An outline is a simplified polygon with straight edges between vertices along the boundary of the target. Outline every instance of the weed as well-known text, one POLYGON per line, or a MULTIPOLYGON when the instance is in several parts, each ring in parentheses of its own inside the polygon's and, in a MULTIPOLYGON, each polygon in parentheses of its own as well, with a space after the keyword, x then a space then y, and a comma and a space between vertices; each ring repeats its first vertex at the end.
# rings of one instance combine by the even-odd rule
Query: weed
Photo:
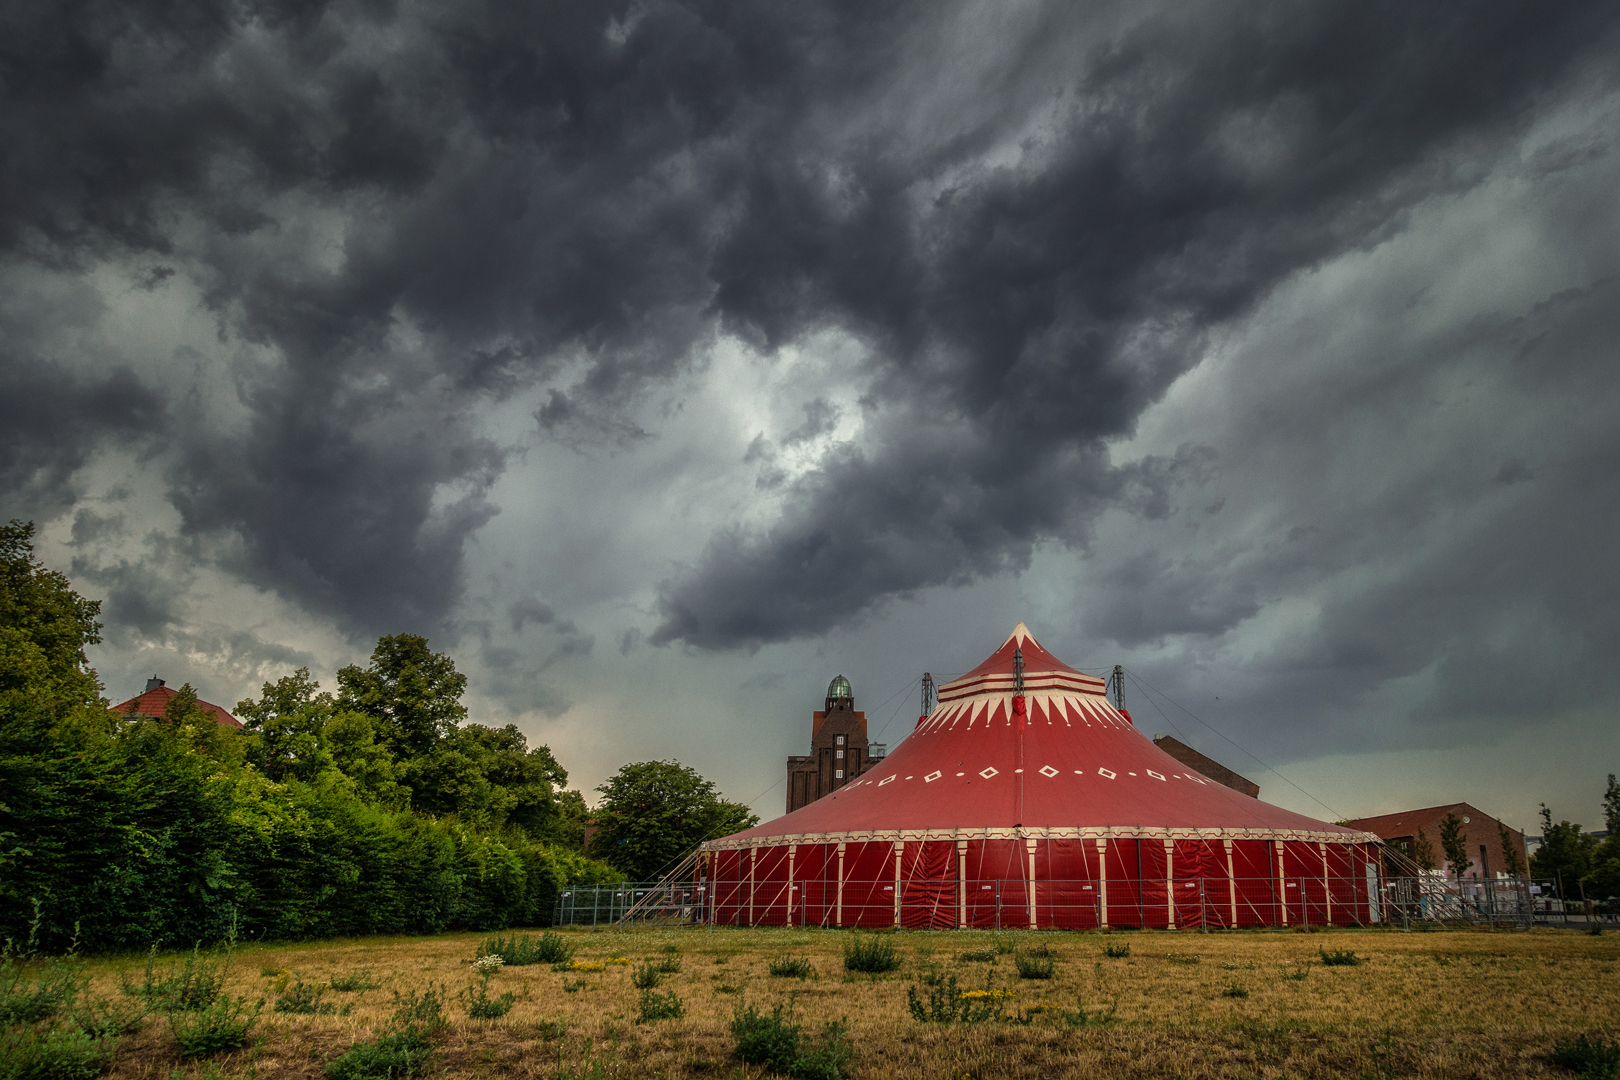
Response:
POLYGON ((1167 962, 1190 965, 1201 964, 1201 954, 1166 953, 1164 958, 1167 962))
POLYGON ((145 1007, 121 1007, 103 998, 98 998, 92 1003, 79 1005, 68 1013, 69 1024, 96 1038, 114 1037, 133 1032, 140 1027, 147 1015, 145 1007))
POLYGON ((1371 1066, 1362 1073, 1361 1080, 1395 1080, 1396 1074, 1393 1057, 1392 1037, 1387 1031, 1371 1048, 1371 1066))
POLYGON ((1282 978, 1291 981, 1304 981, 1309 975, 1309 967, 1307 963, 1292 971, 1284 970, 1282 978))
POLYGON ((634 967, 632 975, 632 983, 637 989, 649 990, 655 988, 661 984, 663 976, 654 964, 648 963, 634 967))
POLYGON ((1083 1002, 1077 999, 1077 1008, 1073 1010, 1058 1010, 1066 1025, 1073 1028, 1092 1026, 1101 1026, 1113 1023, 1117 1018, 1117 1011, 1119 999, 1116 995, 1106 1011, 1100 1008, 1093 1014, 1088 1014, 1084 1007, 1083 1002))
POLYGON ((1319 948, 1319 954, 1324 965, 1329 966, 1357 966, 1364 962, 1363 958, 1359 958, 1353 950, 1336 950, 1329 952, 1324 949, 1319 948))
POLYGON ((1600 1037, 1591 1037, 1584 1034, 1562 1040, 1556 1044, 1550 1055, 1551 1062, 1556 1066, 1575 1073, 1585 1080, 1611 1080, 1620 1075, 1620 1044, 1600 1037))
POLYGON ((36 897, 27 941, 14 958, 11 939, 7 939, 0 953, 0 1024, 29 1024, 41 1022, 68 1010, 84 988, 83 963, 77 957, 77 925, 74 942, 64 956, 50 960, 36 980, 28 980, 19 961, 32 958, 42 915, 40 903, 36 897))
POLYGON ((866 936, 855 934, 844 948, 844 964, 847 971, 876 974, 894 971, 902 965, 892 940, 886 937, 866 936))
POLYGON ((768 1017, 754 1007, 738 1005, 731 1027, 736 1056, 747 1064, 761 1065, 797 1080, 838 1080, 853 1056, 853 1044, 848 1036, 847 1020, 828 1022, 816 1039, 806 1039, 800 1025, 791 1023, 791 1013, 784 1014, 784 1007, 778 1004, 768 1017))
POLYGON ((331 989, 338 992, 356 992, 380 988, 382 984, 381 980, 367 972, 339 976, 337 975, 330 976, 329 983, 331 989))
POLYGON ((1054 960, 1050 956, 1015 954, 1014 959, 1019 976, 1024 979, 1047 980, 1053 977, 1055 965, 1054 960))
POLYGON ((483 979, 468 991, 464 991, 457 997, 464 1001, 466 1010, 471 1019, 497 1019, 507 1014, 515 1004, 516 996, 513 992, 507 992, 494 999, 489 996, 487 987, 488 979, 483 979))
POLYGON ((727 994, 735 994, 741 992, 742 988, 740 985, 730 984, 720 984, 715 987, 716 993, 727 994))
POLYGON ((995 963, 998 954, 992 948, 987 950, 967 951, 957 954, 957 962, 982 962, 995 963))
POLYGON ((273 1012, 299 1015, 332 1015, 338 1011, 335 1005, 322 1001, 327 988, 305 983, 300 977, 289 985, 283 984, 284 993, 275 1001, 273 1012))
POLYGON ((991 989, 988 978, 984 990, 964 991, 959 987, 955 976, 926 975, 919 981, 924 993, 918 994, 919 984, 907 988, 908 1011, 917 1022, 952 1023, 977 1023, 1001 1018, 1006 1001, 1016 996, 1013 991, 991 989))
POLYGON ((426 1068, 434 1051, 432 1041, 417 1029, 407 1029, 406 1031, 388 1034, 369 1042, 356 1043, 346 1052, 326 1065, 325 1076, 332 1080, 389 1080, 396 1077, 412 1077, 420 1075, 426 1068))
POLYGON ((28 1026, 0 1032, 0 1076, 22 1080, 89 1077, 98 1076, 110 1066, 117 1043, 116 1038, 95 1035, 76 1027, 70 1026, 41 1031, 28 1026))
POLYGON ((575 960, 559 966, 554 966, 554 970, 561 970, 577 972, 599 972, 604 970, 604 962, 575 960))
POLYGON ((680 947, 672 943, 661 946, 660 951, 666 954, 679 955, 680 951, 680 947))
POLYGON ((1059 955, 1057 951, 1050 945, 1046 943, 1040 943, 1025 950, 1025 954, 1029 956, 1045 958, 1053 958, 1059 955))
POLYGON ((427 1037, 436 1037, 448 1027, 448 1021, 444 1014, 442 990, 438 985, 430 983, 427 989, 419 994, 415 992, 403 996, 396 991, 393 996, 396 1008, 391 1018, 391 1026, 397 1030, 419 1030, 427 1037))
POLYGON ((665 1019, 678 1019, 684 1015, 685 1009, 679 998, 673 991, 663 994, 651 989, 643 989, 638 1004, 638 1023, 647 1023, 665 1019))
POLYGON ((999 955, 1009 954, 1015 951, 1017 942, 1013 936, 1006 934, 997 934, 993 939, 993 949, 999 955))
POLYGON ((666 956, 655 965, 655 970, 661 974, 674 974, 681 972, 681 962, 678 956, 666 956))
POLYGON ((730 957, 722 955, 713 957, 713 963, 718 966, 728 964, 730 957))
POLYGON ((1104 953, 1106 957, 1117 959, 1130 957, 1131 952, 1129 943, 1121 944, 1110 944, 1104 945, 1104 953))
POLYGON ((484 939, 477 947, 477 956, 496 955, 501 957, 506 965, 513 966, 566 963, 571 959, 575 950, 560 933, 548 931, 536 937, 527 934, 510 936, 498 935, 484 939))
POLYGON ((585 979, 575 981, 565 981, 563 987, 564 993, 576 993, 583 989, 586 985, 585 979))
POLYGON ((1233 998, 1245 998, 1249 997, 1249 991, 1240 985, 1233 983, 1227 986, 1222 992, 1222 997, 1233 998))
POLYGON ((241 1048, 247 1044, 249 1032, 256 1022, 263 1005, 262 999, 252 1003, 219 992, 207 1006, 193 1011, 176 1010, 167 1017, 183 1060, 241 1048))
POLYGON ((769 961, 768 972, 771 976, 803 979, 807 979, 815 974, 814 967, 807 958, 784 955, 769 961))
POLYGON ((546 1040, 563 1039, 566 1035, 566 1024, 562 1021, 543 1021, 536 1024, 533 1030, 536 1038, 546 1040))
POLYGON ((199 948, 195 948, 178 969, 171 967, 159 974, 154 969, 155 950, 149 955, 140 985, 122 983, 123 992, 142 1000, 154 1010, 167 1013, 201 1011, 210 1007, 221 996, 225 977, 224 965, 215 959, 201 956, 199 948))

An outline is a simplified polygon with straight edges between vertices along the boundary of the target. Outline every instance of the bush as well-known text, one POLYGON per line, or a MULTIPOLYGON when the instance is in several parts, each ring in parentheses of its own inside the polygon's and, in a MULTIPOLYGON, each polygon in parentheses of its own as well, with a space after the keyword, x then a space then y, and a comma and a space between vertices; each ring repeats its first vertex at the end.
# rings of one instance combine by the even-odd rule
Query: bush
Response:
POLYGON ((262 1000, 250 1004, 244 999, 235 999, 225 994, 217 994, 209 1005, 193 1012, 177 1011, 169 1015, 169 1022, 183 1060, 241 1048, 248 1043, 248 1033, 256 1022, 263 1005, 262 1000))
POLYGON ((499 955, 508 966, 525 966, 545 963, 550 964, 565 963, 573 957, 574 949, 561 934, 549 931, 535 937, 526 934, 509 937, 501 935, 486 938, 479 944, 476 955, 499 955))
POLYGON ((300 977, 294 981, 276 1001, 273 1008, 273 1012, 297 1015, 331 1015, 337 1011, 335 1006, 322 1000, 327 989, 304 983, 300 977))
POLYGON ((221 996, 225 976, 223 964, 212 958, 206 958, 195 948, 178 969, 166 968, 161 977, 154 969, 154 958, 149 954, 140 985, 122 984, 125 993, 140 999, 154 1010, 167 1013, 201 1011, 210 1007, 221 996))
POLYGON ((334 975, 329 978, 329 985, 332 990, 340 992, 356 992, 380 988, 382 982, 369 973, 358 973, 341 976, 334 975))
POLYGON ((899 969, 901 962, 893 941, 883 937, 863 937, 854 935, 844 948, 844 964, 847 971, 866 973, 885 973, 899 969))
POLYGON ((22 968, 8 955, 0 963, 0 1024, 33 1024, 49 1019, 69 1009, 79 994, 83 985, 82 964, 70 956, 51 961, 34 981, 30 982, 22 968))
POLYGON ((681 961, 678 956, 665 956, 655 965, 655 970, 661 974, 672 974, 681 972, 681 961))
POLYGON ((1104 946, 1104 953, 1106 957, 1117 959, 1130 957, 1130 946, 1127 942, 1123 944, 1108 944, 1104 946))
POLYGON ((1048 956, 1043 956, 1015 954, 1015 964, 1020 977, 1026 979, 1047 980, 1053 977, 1055 966, 1054 961, 1048 956))
POLYGON ((807 958, 784 955, 771 960, 768 966, 769 975, 775 977, 785 977, 803 979, 809 978, 815 974, 814 967, 807 958))
POLYGON ((1575 1073, 1588 1080, 1611 1080, 1620 1075, 1620 1043, 1611 1042, 1600 1037, 1589 1037, 1584 1034, 1558 1042, 1549 1057, 1554 1065, 1575 1073))
POLYGON ((397 1031, 417 1031, 427 1038, 436 1037, 448 1027, 448 1021, 443 1011, 442 989, 435 984, 430 984, 428 988, 419 994, 413 992, 407 995, 401 995, 396 991, 393 996, 396 1006, 390 1022, 392 1028, 397 1031))
POLYGON ((1331 952, 1319 948, 1319 954, 1325 966, 1356 966, 1362 963, 1363 959, 1358 957, 1352 950, 1335 950, 1331 952))
POLYGON ((386 1035, 369 1042, 356 1043, 342 1055, 327 1064, 324 1074, 331 1080, 390 1080, 397 1077, 413 1077, 423 1074, 435 1050, 431 1040, 418 1029, 410 1028, 405 1031, 386 1035))
POLYGON ((1051 958, 1058 956, 1058 952, 1050 945, 1046 943, 1041 943, 1025 950, 1026 955, 1034 957, 1051 958))
POLYGON ((470 992, 464 992, 466 1011, 471 1019, 497 1019, 507 1014, 515 1004, 516 994, 507 991, 496 998, 490 998, 487 991, 487 977, 474 986, 470 992))
POLYGON ((632 974, 632 983, 637 989, 649 990, 655 988, 662 983, 662 975, 655 965, 649 963, 636 966, 632 974))
POLYGON ((917 1022, 951 1023, 978 1023, 1000 1018, 1006 1001, 1015 996, 1013 991, 992 989, 987 981, 985 990, 964 991, 959 987, 955 976, 927 975, 920 982, 925 989, 924 994, 919 995, 917 984, 907 988, 908 1011, 917 1022))
POLYGON ((91 1034, 79 1028, 70 1026, 41 1032, 27 1027, 0 1033, 0 1076, 10 1080, 73 1080, 98 1076, 110 1066, 117 1043, 116 1038, 91 1034))
POLYGON ((778 1004, 768 1017, 754 1007, 738 1005, 731 1028, 737 1057, 745 1063, 759 1065, 797 1080, 839 1080, 855 1049, 848 1035, 846 1020, 826 1024, 819 1037, 814 1040, 803 1038, 801 1026, 790 1022, 791 1016, 778 1004))
POLYGON ((998 954, 992 949, 987 950, 969 951, 960 952, 957 956, 957 962, 985 962, 994 963, 998 954))
POLYGON ((644 989, 640 996, 637 1019, 640 1024, 666 1019, 678 1019, 684 1015, 684 1007, 676 994, 672 991, 666 994, 661 994, 651 989, 644 989))

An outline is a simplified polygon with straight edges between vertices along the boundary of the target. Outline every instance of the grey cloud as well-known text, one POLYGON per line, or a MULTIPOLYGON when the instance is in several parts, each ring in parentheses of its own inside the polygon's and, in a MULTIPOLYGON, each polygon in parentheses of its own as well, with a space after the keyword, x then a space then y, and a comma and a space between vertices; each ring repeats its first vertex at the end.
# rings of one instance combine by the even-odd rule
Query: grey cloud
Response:
POLYGON ((810 441, 834 429, 841 415, 841 410, 835 405, 822 398, 817 398, 803 405, 804 421, 784 436, 784 442, 790 445, 795 445, 810 441))
MULTIPOLYGON (((478 410, 522 391, 545 392, 536 431, 574 443, 645 441, 624 409, 723 330, 768 350, 832 327, 872 349, 870 441, 831 449, 812 472, 789 484, 780 520, 754 533, 722 532, 699 562, 664 585, 656 640, 721 649, 805 636, 916 590, 1021 568, 1042 540, 1085 545, 1096 513, 1122 499, 1142 515, 1170 514, 1164 478, 1112 468, 1103 449, 1200 356, 1211 332, 1245 312, 1289 274, 1388 236, 1426 194, 1465 188, 1540 100, 1613 47, 1610 6, 1502 4, 1445 13, 1393 4, 1035 9, 1001 38, 970 35, 976 86, 918 45, 971 25, 988 10, 920 4, 897 8, 658 3, 527 7, 466 2, 443 5, 158 6, 20 5, 0 18, 0 60, 9 74, 0 130, 14 151, 0 180, 0 243, 13 259, 69 268, 131 253, 200 283, 226 337, 271 351, 274 363, 233 373, 247 418, 177 423, 171 493, 188 535, 218 540, 234 571, 360 633, 443 628, 462 594, 465 542, 498 511, 488 495, 510 452, 479 433, 478 410)), ((83 437, 0 442, 0 478, 8 492, 57 491, 107 430, 80 419, 141 384, 79 381, 6 359, 6 370, 83 437)), ((825 430, 826 410, 799 431, 825 430)))
POLYGON ((555 621, 555 612, 550 606, 534 597, 522 597, 508 606, 513 634, 521 632, 525 624, 531 622, 537 625, 547 625, 555 621))

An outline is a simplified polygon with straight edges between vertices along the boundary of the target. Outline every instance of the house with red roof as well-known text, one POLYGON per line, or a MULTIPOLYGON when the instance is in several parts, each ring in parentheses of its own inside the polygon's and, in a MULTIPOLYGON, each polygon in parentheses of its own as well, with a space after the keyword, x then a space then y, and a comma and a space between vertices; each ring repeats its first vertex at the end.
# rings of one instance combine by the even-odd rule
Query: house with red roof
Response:
MULTIPOLYGON (((164 680, 154 675, 148 680, 144 692, 114 707, 111 711, 121 717, 140 717, 166 720, 169 703, 178 695, 177 691, 167 687, 164 680)), ((242 723, 223 707, 199 699, 196 704, 204 711, 214 716, 218 723, 225 726, 239 729, 243 727, 242 723)))
POLYGON ((1446 857, 1441 845, 1441 827, 1448 814, 1455 813, 1462 824, 1471 861, 1464 878, 1492 878, 1504 876, 1506 858, 1502 846, 1501 829, 1505 827, 1521 866, 1528 865, 1524 834, 1467 803, 1454 803, 1353 820, 1343 823, 1351 828, 1374 834, 1409 858, 1414 857, 1420 830, 1431 846, 1436 865, 1443 865, 1446 857))

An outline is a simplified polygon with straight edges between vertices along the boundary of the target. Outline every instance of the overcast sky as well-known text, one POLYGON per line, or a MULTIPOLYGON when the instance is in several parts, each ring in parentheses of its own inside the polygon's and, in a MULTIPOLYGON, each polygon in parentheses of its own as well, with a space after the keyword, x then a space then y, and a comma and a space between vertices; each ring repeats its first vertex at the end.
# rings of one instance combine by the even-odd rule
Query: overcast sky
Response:
POLYGON ((1080 669, 1127 668, 1127 703, 1144 732, 1176 735, 1261 784, 1265 799, 1323 818, 1353 817, 1463 799, 1534 832, 1537 804, 1598 827, 1604 774, 1620 770, 1620 10, 1611 3, 754 3, 243 2, 9 4, 0 20, 0 517, 36 520, 42 557, 104 603, 105 641, 91 655, 116 702, 154 673, 228 707, 300 664, 325 682, 385 633, 422 632, 469 674, 472 715, 548 743, 586 791, 627 761, 676 756, 770 818, 783 811, 783 759, 808 747, 810 713, 839 672, 890 745, 916 721, 916 678, 972 668, 1019 622, 1080 669))

